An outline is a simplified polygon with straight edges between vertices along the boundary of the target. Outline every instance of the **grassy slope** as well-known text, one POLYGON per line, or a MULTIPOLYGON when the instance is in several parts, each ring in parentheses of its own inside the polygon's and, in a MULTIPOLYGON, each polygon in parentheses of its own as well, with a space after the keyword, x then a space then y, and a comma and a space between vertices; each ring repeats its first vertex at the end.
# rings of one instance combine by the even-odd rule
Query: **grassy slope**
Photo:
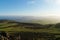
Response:
POLYGON ((5 23, 0 23, 0 31, 18 31, 31 32, 43 32, 56 33, 60 33, 60 29, 58 29, 53 27, 46 29, 48 28, 44 29, 29 29, 21 27, 16 26, 18 27, 13 27, 13 24, 14 25, 18 25, 15 23, 11 23, 3 22, 5 23), (8 27, 8 26, 12 26, 12 27, 8 27))
POLYGON ((60 33, 60 31, 57 30, 59 29, 35 29, 37 30, 32 29, 20 28, 19 27, 15 28, 11 27, 11 28, 0 29, 0 31, 22 31, 26 32, 24 31, 31 32, 44 32, 55 33, 60 33))

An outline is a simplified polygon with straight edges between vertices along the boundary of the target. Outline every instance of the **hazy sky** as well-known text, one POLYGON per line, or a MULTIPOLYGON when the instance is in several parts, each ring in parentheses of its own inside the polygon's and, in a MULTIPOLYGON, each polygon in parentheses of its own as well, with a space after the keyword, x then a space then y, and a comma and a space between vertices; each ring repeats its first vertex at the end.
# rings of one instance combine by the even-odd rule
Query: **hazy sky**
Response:
POLYGON ((60 16, 60 0, 0 0, 0 15, 14 15, 19 16, 21 15, 28 16, 26 15, 31 16, 60 16))

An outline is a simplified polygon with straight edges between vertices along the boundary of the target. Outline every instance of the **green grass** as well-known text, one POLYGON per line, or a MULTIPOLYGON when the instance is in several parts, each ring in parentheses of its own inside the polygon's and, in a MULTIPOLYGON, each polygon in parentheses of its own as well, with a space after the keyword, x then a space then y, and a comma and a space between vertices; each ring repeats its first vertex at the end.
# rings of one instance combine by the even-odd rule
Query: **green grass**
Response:
POLYGON ((60 30, 55 28, 53 29, 30 29, 17 27, 13 28, 15 27, 12 27, 8 28, 0 29, 0 31, 19 31, 30 32, 43 32, 54 33, 60 33, 60 31, 57 30, 60 30))
POLYGON ((10 23, 4 22, 6 23, 0 23, 0 31, 17 31, 21 32, 19 31, 30 32, 42 32, 55 33, 60 33, 60 28, 55 28, 53 25, 52 27, 47 29, 48 28, 42 29, 30 29, 22 27, 18 26, 20 27, 16 26, 18 27, 13 27, 13 24, 14 25, 18 25, 15 23, 10 23), (12 26, 12 27, 8 27, 8 26, 12 26), (5 29, 5 27, 6 27, 6 28, 5 29))

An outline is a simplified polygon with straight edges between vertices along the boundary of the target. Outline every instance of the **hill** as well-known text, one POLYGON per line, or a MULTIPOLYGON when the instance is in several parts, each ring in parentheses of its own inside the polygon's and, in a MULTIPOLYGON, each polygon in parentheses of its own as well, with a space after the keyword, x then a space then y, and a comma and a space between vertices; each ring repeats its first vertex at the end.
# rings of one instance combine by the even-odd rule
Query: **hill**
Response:
POLYGON ((44 24, 34 23, 20 22, 12 20, 0 20, 0 39, 3 40, 3 39, 6 40, 4 39, 9 40, 33 40, 33 38, 37 40, 41 39, 42 40, 46 40, 44 39, 48 40, 52 40, 52 39, 56 40, 60 40, 60 23, 52 24, 44 24))
POLYGON ((32 23, 19 22, 11 20, 0 20, 0 31, 25 31, 23 32, 27 31, 30 32, 28 31, 33 32, 43 32, 56 33, 60 33, 59 29, 60 31, 60 29, 55 27, 57 25, 55 24, 47 24, 43 25, 45 24, 32 23))

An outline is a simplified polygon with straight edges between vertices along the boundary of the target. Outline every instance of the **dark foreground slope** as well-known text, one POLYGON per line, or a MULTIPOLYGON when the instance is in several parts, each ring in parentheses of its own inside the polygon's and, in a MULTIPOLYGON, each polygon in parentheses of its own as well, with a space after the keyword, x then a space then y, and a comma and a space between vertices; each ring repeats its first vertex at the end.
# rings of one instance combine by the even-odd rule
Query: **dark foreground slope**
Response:
POLYGON ((0 40, 58 40, 59 39, 60 40, 60 38, 57 38, 55 34, 43 32, 39 33, 33 32, 15 32, 7 33, 9 32, 0 31, 0 40))

